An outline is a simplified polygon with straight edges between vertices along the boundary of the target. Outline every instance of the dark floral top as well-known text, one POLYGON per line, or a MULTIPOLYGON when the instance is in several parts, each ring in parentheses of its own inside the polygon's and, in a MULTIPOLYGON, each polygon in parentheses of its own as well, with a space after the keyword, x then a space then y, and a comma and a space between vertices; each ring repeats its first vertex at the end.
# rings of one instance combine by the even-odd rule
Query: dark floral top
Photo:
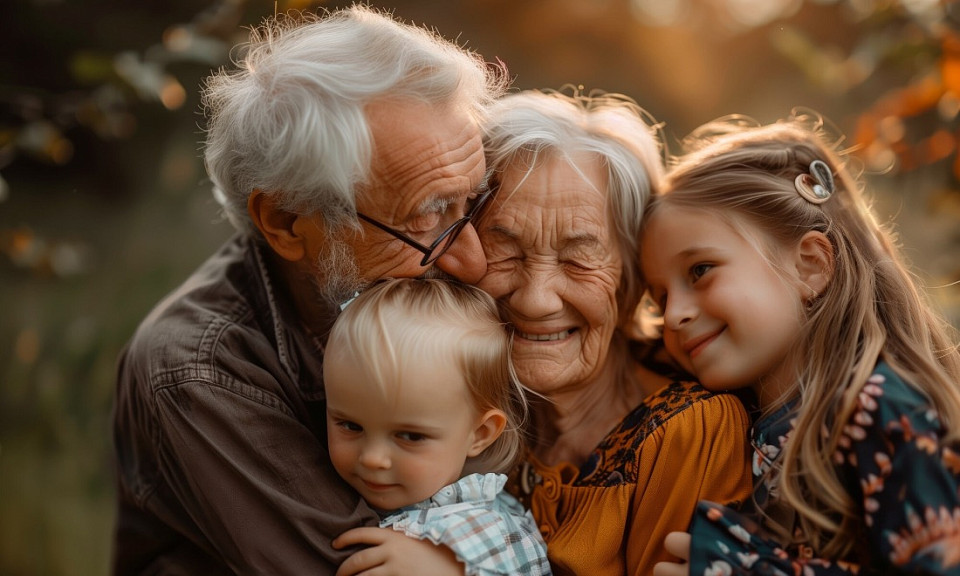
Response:
MULTIPOLYGON (((944 430, 935 411, 923 395, 905 382, 885 364, 880 363, 859 394, 859 405, 845 427, 845 437, 833 457, 847 488, 859 505, 863 521, 864 540, 855 553, 862 563, 815 558, 807 548, 785 550, 766 536, 758 525, 744 515, 710 502, 701 502, 689 529, 692 535, 690 575, 770 575, 815 576, 858 574, 960 574, 960 444, 940 444, 944 430)), ((791 431, 788 407, 757 422, 752 434, 755 489, 758 506, 766 507, 777 498, 765 481, 791 431)))

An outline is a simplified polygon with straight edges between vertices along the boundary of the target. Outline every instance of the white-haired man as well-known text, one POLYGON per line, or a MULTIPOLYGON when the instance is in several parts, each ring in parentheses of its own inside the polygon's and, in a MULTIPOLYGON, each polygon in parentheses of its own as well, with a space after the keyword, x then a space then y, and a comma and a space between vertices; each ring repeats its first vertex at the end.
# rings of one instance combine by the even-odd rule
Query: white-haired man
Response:
POLYGON ((472 284, 485 274, 485 259, 470 219, 487 200, 481 126, 486 106, 507 88, 505 71, 428 31, 369 8, 356 6, 315 17, 276 19, 255 31, 235 69, 214 73, 203 90, 208 120, 205 159, 218 201, 239 233, 145 318, 120 358, 114 423, 119 499, 113 569, 115 574, 332 574, 342 565, 348 572, 393 559, 412 561, 418 554, 439 554, 456 567, 450 552, 380 528, 352 528, 377 525, 377 516, 334 471, 327 452, 323 377, 323 343, 341 303, 371 281, 384 277, 449 276, 472 284), (363 550, 334 548, 332 541, 346 531, 350 542, 385 545, 363 550))

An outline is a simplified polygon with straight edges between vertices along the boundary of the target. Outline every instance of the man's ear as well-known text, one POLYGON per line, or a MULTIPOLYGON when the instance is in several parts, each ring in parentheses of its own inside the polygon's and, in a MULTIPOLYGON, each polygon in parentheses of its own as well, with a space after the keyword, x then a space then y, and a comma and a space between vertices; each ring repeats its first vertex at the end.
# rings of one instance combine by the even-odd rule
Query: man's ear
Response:
POLYGON ((799 279, 812 293, 803 295, 809 299, 813 299, 823 293, 833 276, 835 262, 832 242, 820 231, 812 231, 805 234, 801 239, 797 255, 797 268, 799 279))
POLYGON ((505 413, 498 409, 491 409, 482 415, 473 435, 473 442, 467 454, 468 457, 475 457, 479 455, 499 437, 505 428, 507 420, 505 413))
POLYGON ((266 193, 259 189, 254 189, 248 199, 248 212, 251 219, 273 250, 281 257, 292 262, 296 262, 304 258, 307 252, 306 239, 298 232, 301 217, 280 207, 274 195, 266 193))

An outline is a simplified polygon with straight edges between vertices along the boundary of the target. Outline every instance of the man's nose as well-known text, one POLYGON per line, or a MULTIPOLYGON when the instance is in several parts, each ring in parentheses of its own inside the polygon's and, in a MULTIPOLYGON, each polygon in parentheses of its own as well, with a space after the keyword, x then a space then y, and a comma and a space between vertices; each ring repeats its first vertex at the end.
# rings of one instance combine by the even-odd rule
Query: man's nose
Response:
POLYGON ((467 223, 460 234, 453 242, 445 253, 435 262, 435 266, 445 273, 465 283, 475 284, 486 274, 486 259, 475 228, 472 223, 467 223))

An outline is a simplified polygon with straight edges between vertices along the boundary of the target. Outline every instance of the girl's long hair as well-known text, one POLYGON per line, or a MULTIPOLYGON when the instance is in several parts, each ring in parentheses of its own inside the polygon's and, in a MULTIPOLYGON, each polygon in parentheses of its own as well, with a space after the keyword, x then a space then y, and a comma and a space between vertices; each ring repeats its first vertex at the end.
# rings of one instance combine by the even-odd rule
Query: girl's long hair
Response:
MULTIPOLYGON (((833 277, 821 295, 805 305, 806 318, 791 360, 796 368, 796 384, 775 405, 764 408, 770 412, 788 401, 798 400, 793 431, 779 459, 781 467, 773 481, 781 504, 796 511, 803 542, 821 556, 841 558, 851 555, 864 530, 859 502, 843 486, 832 458, 844 433, 843 426, 857 407, 857 395, 879 361, 886 361, 896 373, 926 396, 939 413, 946 435, 944 442, 960 440, 960 358, 955 330, 931 308, 901 254, 894 234, 875 220, 858 184, 819 118, 796 114, 788 120, 761 127, 741 117, 732 117, 706 125, 687 139, 697 147, 676 162, 668 175, 663 195, 656 197, 646 217, 666 203, 710 211, 755 239, 764 250, 796 246, 803 235, 812 230, 822 231, 833 245, 833 277), (835 176, 836 192, 822 205, 811 204, 799 195, 793 181, 816 160, 825 161, 835 176)), ((768 523, 786 539, 794 539, 790 526, 778 526, 768 517, 768 523)))

